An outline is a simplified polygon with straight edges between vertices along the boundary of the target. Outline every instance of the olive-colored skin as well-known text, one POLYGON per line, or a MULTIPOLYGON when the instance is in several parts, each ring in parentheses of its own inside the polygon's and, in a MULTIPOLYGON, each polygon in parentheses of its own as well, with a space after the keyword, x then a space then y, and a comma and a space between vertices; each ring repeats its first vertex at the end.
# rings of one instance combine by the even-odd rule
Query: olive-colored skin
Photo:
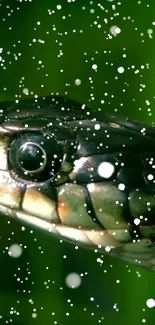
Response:
POLYGON ((154 271, 155 267, 155 127, 119 117, 108 116, 100 112, 94 114, 86 107, 74 101, 58 96, 50 96, 36 99, 23 100, 19 103, 1 103, 0 128, 0 213, 35 226, 78 244, 86 245, 125 260, 147 268, 154 271))

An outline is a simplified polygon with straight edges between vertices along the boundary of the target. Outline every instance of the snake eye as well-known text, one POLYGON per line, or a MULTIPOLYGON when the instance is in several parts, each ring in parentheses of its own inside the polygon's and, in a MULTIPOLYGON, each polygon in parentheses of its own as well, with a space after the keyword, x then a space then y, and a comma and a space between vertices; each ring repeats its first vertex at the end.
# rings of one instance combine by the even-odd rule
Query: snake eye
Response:
POLYGON ((59 170, 63 159, 63 154, 57 142, 51 137, 44 134, 38 133, 34 133, 28 132, 30 133, 24 133, 15 138, 10 145, 8 157, 9 168, 13 171, 16 176, 24 179, 29 181, 33 181, 37 182, 41 181, 45 181, 50 178, 54 177, 59 170))

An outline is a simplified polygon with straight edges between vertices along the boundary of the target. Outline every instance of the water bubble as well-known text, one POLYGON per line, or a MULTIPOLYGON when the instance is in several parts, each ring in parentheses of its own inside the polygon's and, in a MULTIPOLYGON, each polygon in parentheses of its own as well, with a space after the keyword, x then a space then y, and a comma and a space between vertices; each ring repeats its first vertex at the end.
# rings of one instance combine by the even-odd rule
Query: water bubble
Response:
POLYGON ((122 67, 118 67, 117 71, 120 73, 123 73, 125 69, 122 67))
POLYGON ((81 85, 81 80, 80 79, 76 79, 75 82, 75 83, 77 86, 81 85))
POLYGON ((111 26, 110 29, 110 33, 116 36, 118 34, 122 31, 121 30, 118 26, 113 25, 115 26, 111 26))
POLYGON ((75 273, 71 273, 69 274, 68 274, 65 280, 66 284, 68 287, 73 289, 78 288, 81 284, 81 278, 79 274, 75 273))
POLYGON ((96 70, 97 68, 97 64, 93 64, 92 67, 93 70, 96 70))
POLYGON ((155 306, 155 300, 152 298, 151 298, 147 300, 146 303, 147 307, 152 308, 155 306))
POLYGON ((18 244, 13 244, 9 247, 8 252, 8 254, 12 257, 16 258, 20 257, 22 253, 22 249, 20 245, 18 244))

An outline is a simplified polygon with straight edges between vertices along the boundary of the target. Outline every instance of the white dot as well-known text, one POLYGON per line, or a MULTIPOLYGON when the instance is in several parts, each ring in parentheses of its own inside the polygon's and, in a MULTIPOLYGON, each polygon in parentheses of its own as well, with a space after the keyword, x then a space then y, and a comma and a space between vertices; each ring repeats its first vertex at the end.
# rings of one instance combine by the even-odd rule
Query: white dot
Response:
POLYGON ((111 26, 110 29, 110 33, 114 35, 116 35, 120 33, 121 31, 121 29, 117 26, 113 25, 115 26, 111 26))
POLYGON ((106 246, 105 249, 106 252, 110 252, 111 250, 110 246, 106 246))
POLYGON ((98 170, 98 174, 102 177, 107 178, 107 179, 111 177, 114 172, 115 168, 113 167, 115 166, 108 162, 103 162, 99 165, 98 170))
POLYGON ((97 65, 95 64, 93 64, 92 67, 92 69, 96 70, 97 69, 97 65))
POLYGON ((37 318, 37 314, 36 313, 32 313, 32 318, 37 318))
POLYGON ((99 130, 100 128, 100 124, 95 124, 94 128, 96 129, 94 130, 99 130))
POLYGON ((122 67, 118 67, 117 71, 120 73, 123 73, 124 72, 124 68, 122 67))
POLYGON ((135 218, 134 220, 134 224, 138 226, 140 223, 140 219, 139 218, 135 218))
POLYGON ((90 193, 95 191, 95 184, 93 183, 91 183, 87 185, 88 189, 90 193))
POLYGON ((122 31, 121 30, 118 26, 115 31, 117 35, 118 34, 122 31))
POLYGON ((65 280, 66 284, 68 287, 73 289, 78 288, 81 284, 82 280, 81 282, 81 278, 79 274, 75 273, 71 273, 69 274, 68 274, 65 280))
POLYGON ((154 307, 155 305, 155 300, 152 298, 151 298, 146 301, 146 305, 150 308, 154 307))
POLYGON ((153 30, 152 29, 148 29, 147 32, 150 36, 153 32, 153 30))
POLYGON ((76 79, 75 82, 75 83, 78 87, 81 83, 81 80, 80 79, 76 79))
POLYGON ((148 180, 153 180, 154 176, 151 174, 150 174, 147 176, 148 180))
POLYGON ((63 7, 61 5, 57 5, 57 9, 59 10, 63 7))
POLYGON ((29 94, 29 89, 28 88, 24 88, 23 91, 24 94, 27 95, 29 94))
POLYGON ((16 244, 12 244, 9 248, 8 250, 8 254, 12 257, 17 258, 20 256, 21 256, 22 252, 22 249, 20 245, 16 244))
POLYGON ((125 184, 121 183, 118 185, 118 189, 122 191, 124 191, 125 187, 125 184))
POLYGON ((94 301, 94 297, 92 297, 91 296, 90 301, 94 301))

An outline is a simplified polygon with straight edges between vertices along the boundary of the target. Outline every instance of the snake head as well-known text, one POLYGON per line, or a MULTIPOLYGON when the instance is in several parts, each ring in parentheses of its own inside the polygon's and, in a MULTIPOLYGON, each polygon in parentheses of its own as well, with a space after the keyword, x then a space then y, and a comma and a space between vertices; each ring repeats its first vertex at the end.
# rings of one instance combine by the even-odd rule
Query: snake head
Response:
POLYGON ((154 242, 155 232, 155 179, 154 165, 155 155, 155 131, 154 127, 138 122, 119 117, 115 117, 99 113, 92 113, 86 106, 65 98, 49 96, 32 100, 28 99, 17 103, 2 104, 3 109, 0 118, 0 213, 29 224, 78 244, 98 249, 106 253, 155 271, 155 246, 154 242))

